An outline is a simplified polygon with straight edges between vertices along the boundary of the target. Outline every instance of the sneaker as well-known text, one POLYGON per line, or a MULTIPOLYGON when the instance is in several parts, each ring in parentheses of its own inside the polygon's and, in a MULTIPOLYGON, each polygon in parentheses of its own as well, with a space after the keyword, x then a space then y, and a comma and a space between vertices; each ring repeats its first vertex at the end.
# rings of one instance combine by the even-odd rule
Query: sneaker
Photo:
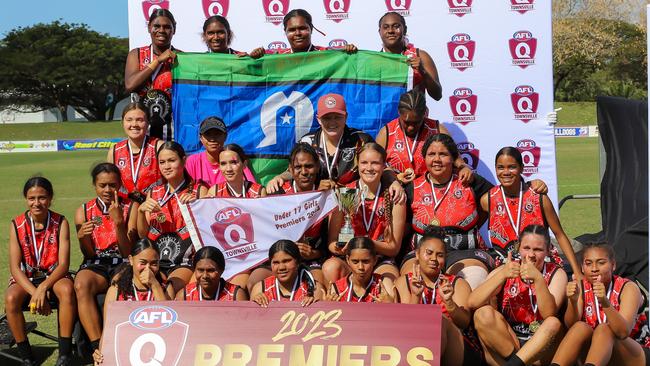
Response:
POLYGON ((59 355, 57 359, 56 366, 68 366, 72 365, 72 356, 70 355, 59 355))

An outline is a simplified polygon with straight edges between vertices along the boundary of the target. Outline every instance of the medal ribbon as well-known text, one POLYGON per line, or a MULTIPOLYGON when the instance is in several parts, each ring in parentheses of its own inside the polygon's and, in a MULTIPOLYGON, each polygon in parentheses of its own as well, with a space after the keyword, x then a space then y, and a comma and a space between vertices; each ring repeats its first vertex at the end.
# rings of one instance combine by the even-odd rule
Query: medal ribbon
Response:
MULTIPOLYGON (((162 67, 162 63, 159 62, 158 66, 157 67, 154 71, 151 76, 151 82, 153 83, 160 71, 162 67)), ((153 60, 155 55, 153 48, 153 46, 151 43, 150 48, 150 59, 151 57, 150 63, 154 61, 153 60)))
POLYGON ((166 191, 162 199, 160 201, 159 199, 159 204, 161 207, 165 205, 172 197, 176 197, 178 200, 177 193, 179 191, 180 191, 185 188, 186 181, 184 180, 183 180, 174 191, 174 192, 170 194, 171 188, 170 184, 168 182, 167 186, 166 191))
POLYGON ((519 228, 521 221, 521 215, 523 199, 524 184, 522 180, 519 194, 519 198, 516 225, 513 219, 504 190, 503 186, 500 186, 501 195, 504 202, 505 209, 509 219, 509 221, 515 231, 518 238, 519 234, 519 228))
POLYGON ((321 131, 321 144, 324 150, 324 153, 326 165, 328 172, 329 178, 332 179, 332 171, 337 161, 339 150, 340 144, 343 138, 343 133, 341 136, 338 141, 334 155, 331 163, 330 165, 328 152, 327 150, 327 146, 324 135, 322 129, 321 131))
POLYGON ((131 178, 135 187, 137 180, 142 162, 143 156, 145 153, 145 147, 147 143, 147 136, 145 135, 138 157, 137 164, 135 163, 131 146, 130 141, 127 141, 127 145, 131 164, 130 167, 132 176, 131 178))
MULTIPOLYGON (((434 305, 435 304, 435 300, 437 293, 437 285, 440 279, 440 275, 439 273, 438 277, 434 283, 434 286, 432 290, 431 301, 428 303, 425 294, 423 290, 421 297, 422 295, 423 304, 430 304, 434 305)), ((426 284, 425 287, 426 289, 426 284)))
MULTIPOLYGON (((374 276, 373 278, 371 274, 371 278, 369 283, 366 287, 363 296, 357 299, 357 302, 360 302, 368 295, 372 285, 374 284, 374 276)), ((350 277, 348 281, 348 286, 349 290, 346 302, 350 302, 352 298, 352 294, 354 293, 354 289, 351 276, 350 277)))
MULTIPOLYGON (((377 208, 381 190, 381 181, 376 192, 372 209, 369 221, 366 220, 365 199, 366 199, 365 194, 367 190, 362 190, 362 202, 361 206, 364 225, 367 234, 369 235, 370 231, 375 215, 376 210, 377 208)), ((365 187, 368 188, 367 184, 365 187)), ((391 223, 386 223, 389 224, 391 223)))
MULTIPOLYGON (((221 288, 222 284, 220 279, 219 283, 218 288, 215 294, 213 301, 218 301, 219 295, 221 291, 221 288)), ((199 292, 199 301, 203 301, 202 289, 197 283, 197 285, 199 292)))
POLYGON ((36 267, 37 271, 40 267, 40 264, 44 247, 44 244, 48 236, 47 231, 49 227, 51 216, 49 209, 44 229, 44 234, 42 239, 40 245, 41 246, 37 245, 36 235, 36 231, 33 216, 32 218, 31 213, 29 217, 30 219, 31 236, 33 248, 36 261, 36 267))
MULTIPOLYGON (((132 301, 140 301, 138 296, 138 292, 139 292, 136 286, 132 282, 132 285, 134 293, 134 299, 136 299, 132 301)), ((147 293, 147 297, 146 301, 150 301, 152 296, 152 290, 150 289, 148 289, 147 293)))
POLYGON ((437 209, 444 199, 449 191, 453 181, 453 175, 450 179, 444 192, 439 201, 437 197, 435 187, 433 182, 430 178, 429 182, 431 187, 433 199, 434 199, 434 216, 437 209))
MULTIPOLYGON (((293 301, 294 296, 296 291, 297 291, 298 287, 302 280, 303 270, 302 271, 301 269, 299 274, 294 281, 293 288, 290 295, 290 300, 288 301, 293 301)), ((276 277, 275 281, 276 289, 276 296, 278 300, 279 302, 281 298, 280 284, 278 279, 276 277)))
POLYGON ((413 155, 416 148, 418 137, 421 130, 421 129, 418 131, 413 141, 413 145, 412 147, 410 146, 408 141, 408 137, 405 130, 401 128, 400 124, 400 129, 402 129, 404 136, 406 148, 409 157, 409 161, 411 162, 412 166, 414 161, 413 155))
POLYGON ((97 197, 97 201, 101 209, 102 214, 106 215, 109 212, 108 209, 107 205, 102 201, 100 197, 97 197))
MULTIPOLYGON (((600 324, 606 323, 607 316, 606 315, 603 310, 603 317, 601 321, 600 310, 600 305, 597 297, 594 294, 595 305, 595 309, 599 325, 600 324)), ((607 299, 609 299, 611 294, 613 285, 613 281, 611 281, 608 287, 607 294, 606 292, 607 299)), ((593 292, 593 284, 592 286, 592 294, 593 292)))
MULTIPOLYGON (((293 180, 292 183, 292 187, 294 191, 294 193, 298 193, 299 191, 295 182, 295 180, 293 180)), ((314 184, 313 183, 311 191, 315 191, 316 189, 316 185, 314 184)))
MULTIPOLYGON (((528 284, 528 292, 532 310, 533 310, 533 315, 536 319, 538 304, 536 301, 536 297, 533 293, 531 287, 532 284, 528 284)), ((545 280, 546 274, 546 264, 543 265, 542 274, 542 275, 545 280)))
POLYGON ((245 198, 246 198, 246 182, 245 179, 242 183, 242 191, 241 196, 237 196, 236 194, 236 190, 227 182, 226 183, 227 187, 230 192, 235 198, 240 198, 238 197, 245 198))

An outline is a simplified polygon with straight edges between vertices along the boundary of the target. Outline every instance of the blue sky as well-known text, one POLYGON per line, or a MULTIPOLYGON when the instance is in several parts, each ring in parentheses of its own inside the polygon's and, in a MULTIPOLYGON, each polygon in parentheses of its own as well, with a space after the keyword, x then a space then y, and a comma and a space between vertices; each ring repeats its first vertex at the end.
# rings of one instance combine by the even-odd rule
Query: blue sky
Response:
POLYGON ((86 23, 93 30, 119 37, 128 37, 127 0, 2 0, 0 7, 0 38, 4 37, 7 32, 18 27, 24 27, 39 23, 48 23, 58 19, 71 23, 86 23))

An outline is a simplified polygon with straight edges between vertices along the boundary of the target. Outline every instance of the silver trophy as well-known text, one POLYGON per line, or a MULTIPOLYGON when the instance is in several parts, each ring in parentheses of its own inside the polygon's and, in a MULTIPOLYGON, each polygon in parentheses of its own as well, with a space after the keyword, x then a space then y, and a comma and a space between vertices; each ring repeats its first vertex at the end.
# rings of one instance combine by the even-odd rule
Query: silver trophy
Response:
POLYGON ((340 187, 336 189, 336 196, 339 210, 344 213, 344 223, 339 233, 337 245, 339 247, 344 247, 354 236, 354 231, 351 223, 352 221, 352 217, 358 209, 361 199, 361 195, 358 189, 353 188, 340 187))

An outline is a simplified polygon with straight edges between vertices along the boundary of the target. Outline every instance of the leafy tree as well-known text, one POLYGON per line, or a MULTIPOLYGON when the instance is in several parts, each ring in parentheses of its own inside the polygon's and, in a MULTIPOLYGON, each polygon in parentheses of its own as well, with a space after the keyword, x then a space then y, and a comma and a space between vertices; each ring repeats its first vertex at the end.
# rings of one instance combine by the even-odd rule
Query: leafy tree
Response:
POLYGON ((14 29, 0 42, 0 105, 14 107, 26 107, 34 111, 56 108, 61 112, 63 120, 67 120, 67 107, 71 106, 88 120, 101 120, 112 119, 116 103, 126 96, 123 86, 123 74, 124 62, 128 49, 127 39, 119 39, 90 30, 86 24, 70 24, 57 21, 49 24, 37 24, 31 27, 14 29))

